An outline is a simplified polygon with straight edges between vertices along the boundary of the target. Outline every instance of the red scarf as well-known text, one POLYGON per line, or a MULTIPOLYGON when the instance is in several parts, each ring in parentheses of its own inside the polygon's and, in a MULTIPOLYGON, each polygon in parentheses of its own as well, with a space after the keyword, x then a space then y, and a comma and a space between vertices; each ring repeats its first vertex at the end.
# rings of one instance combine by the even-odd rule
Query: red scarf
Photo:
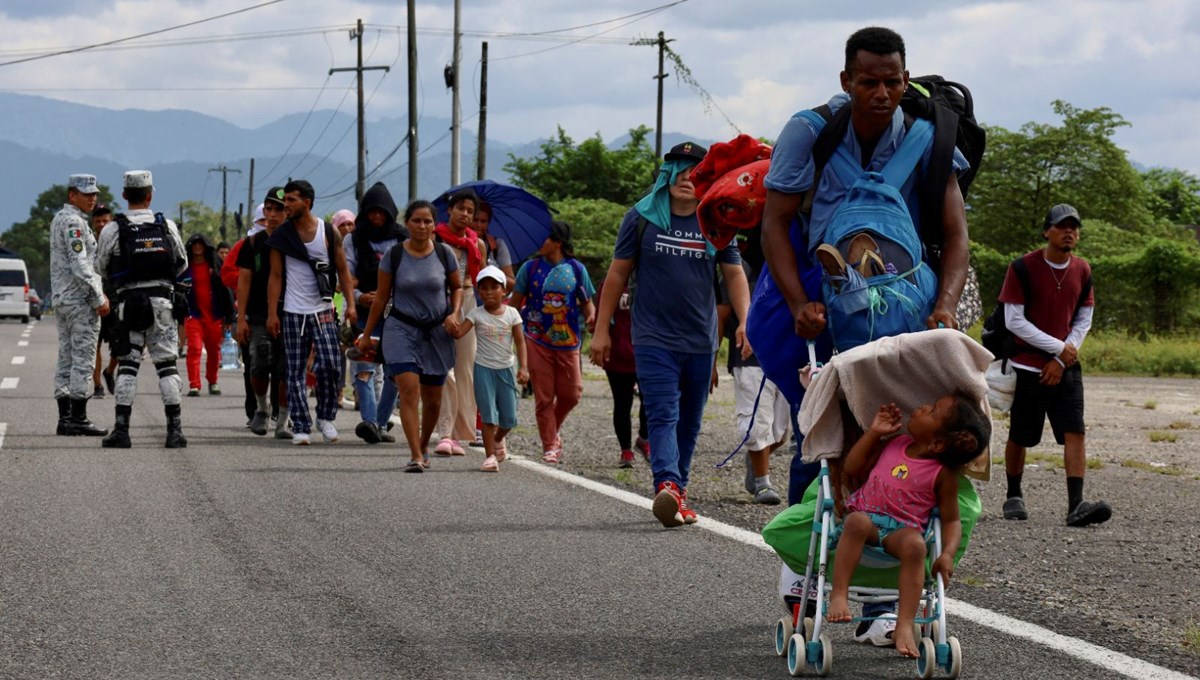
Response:
POLYGON ((435 232, 440 240, 454 248, 465 251, 467 256, 467 275, 464 279, 464 287, 470 287, 474 285, 475 278, 483 266, 482 258, 478 246, 478 235, 471 228, 467 228, 462 236, 457 236, 447 224, 442 223, 437 225, 435 232))

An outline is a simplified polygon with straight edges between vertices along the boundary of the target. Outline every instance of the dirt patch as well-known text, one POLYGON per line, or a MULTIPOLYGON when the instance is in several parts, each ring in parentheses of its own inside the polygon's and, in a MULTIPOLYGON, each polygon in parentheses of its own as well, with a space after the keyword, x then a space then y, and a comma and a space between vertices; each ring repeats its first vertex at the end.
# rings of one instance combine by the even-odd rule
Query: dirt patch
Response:
MULTIPOLYGON (((1023 485, 1031 520, 1006 523, 999 514, 1004 495, 1003 448, 1008 429, 1007 420, 998 416, 993 442, 993 482, 979 485, 984 507, 970 551, 959 566, 951 595, 1014 617, 1185 672, 1200 675, 1200 654, 1186 645, 1200 627, 1200 453, 1200 380, 1086 377, 1089 468, 1085 497, 1110 501, 1115 517, 1103 526, 1072 530, 1065 526, 1066 494, 1061 452, 1047 426, 1041 446, 1031 449, 1023 485)), ((713 468, 743 438, 734 425, 732 379, 722 372, 720 386, 709 399, 693 467, 689 492, 700 514, 757 532, 783 507, 757 506, 742 487, 744 468, 739 457, 726 470, 713 468)), ((650 496, 652 483, 648 466, 639 458, 633 470, 617 469, 619 449, 611 425, 612 403, 604 375, 589 365, 585 374, 583 401, 564 426, 565 457, 562 469, 650 496)), ((521 401, 521 423, 511 449, 540 455, 533 418, 533 399, 521 401)), ((782 451, 772 458, 771 478, 785 496, 790 452, 782 451)))

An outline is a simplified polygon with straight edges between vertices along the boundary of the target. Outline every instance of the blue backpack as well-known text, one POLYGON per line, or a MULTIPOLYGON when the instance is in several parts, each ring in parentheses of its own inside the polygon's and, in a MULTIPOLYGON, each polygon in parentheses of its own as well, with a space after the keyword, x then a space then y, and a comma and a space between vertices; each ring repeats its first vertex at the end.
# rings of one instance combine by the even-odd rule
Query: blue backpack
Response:
MULTIPOLYGON (((836 349, 844 351, 879 338, 924 330, 938 292, 937 277, 926 261, 925 248, 900 189, 917 167, 923 151, 933 136, 934 128, 928 121, 919 119, 914 121, 900 147, 880 172, 866 172, 844 147, 839 146, 829 159, 827 170, 834 172, 849 188, 844 199, 834 211, 823 234, 823 242, 835 246, 847 261, 851 240, 860 234, 871 235, 887 268, 883 273, 865 276, 856 269, 857 262, 846 262, 845 275, 823 274, 821 287, 829 329, 836 349)), ((808 111, 801 113, 821 130, 826 120, 817 112, 808 111)))

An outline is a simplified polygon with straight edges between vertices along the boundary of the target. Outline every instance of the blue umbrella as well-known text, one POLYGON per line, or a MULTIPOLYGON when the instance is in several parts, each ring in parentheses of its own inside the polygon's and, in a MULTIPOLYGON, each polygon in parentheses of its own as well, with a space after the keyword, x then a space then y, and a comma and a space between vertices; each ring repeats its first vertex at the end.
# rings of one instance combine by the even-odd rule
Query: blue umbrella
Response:
POLYGON ((437 212, 436 219, 442 224, 448 222, 448 196, 459 190, 471 189, 484 202, 490 206, 492 212, 488 230, 490 235, 503 239, 508 246, 515 266, 537 252, 550 234, 552 217, 549 208, 545 202, 521 188, 498 183, 492 180, 479 180, 463 183, 449 190, 433 202, 437 212))

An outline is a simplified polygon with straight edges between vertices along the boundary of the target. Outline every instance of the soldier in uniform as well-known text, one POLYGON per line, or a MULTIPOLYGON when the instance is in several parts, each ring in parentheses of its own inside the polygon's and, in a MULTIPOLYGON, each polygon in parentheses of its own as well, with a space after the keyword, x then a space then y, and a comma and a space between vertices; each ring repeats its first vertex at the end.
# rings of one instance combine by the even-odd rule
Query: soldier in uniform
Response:
POLYGON ((109 302, 102 290, 101 279, 93 267, 97 245, 88 222, 88 216, 95 206, 98 190, 94 175, 78 174, 69 176, 67 197, 68 201, 55 216, 50 227, 50 255, 52 295, 58 332, 58 357, 54 383, 54 392, 59 410, 58 435, 79 436, 104 436, 108 430, 97 427, 88 420, 86 412, 87 402, 92 393, 92 378, 101 317, 109 313, 109 302))
POLYGON ((116 386, 116 419, 113 432, 103 439, 103 447, 130 448, 129 427, 139 370, 144 350, 148 352, 156 370, 167 420, 166 448, 184 448, 187 444, 181 425, 181 381, 176 364, 178 356, 178 319, 186 310, 173 304, 175 279, 187 268, 187 257, 177 226, 161 214, 149 210, 153 192, 151 172, 138 170, 125 173, 123 196, 129 207, 126 213, 119 214, 102 232, 98 249, 98 261, 101 275, 112 282, 117 292, 118 322, 111 351, 119 358, 116 386))

